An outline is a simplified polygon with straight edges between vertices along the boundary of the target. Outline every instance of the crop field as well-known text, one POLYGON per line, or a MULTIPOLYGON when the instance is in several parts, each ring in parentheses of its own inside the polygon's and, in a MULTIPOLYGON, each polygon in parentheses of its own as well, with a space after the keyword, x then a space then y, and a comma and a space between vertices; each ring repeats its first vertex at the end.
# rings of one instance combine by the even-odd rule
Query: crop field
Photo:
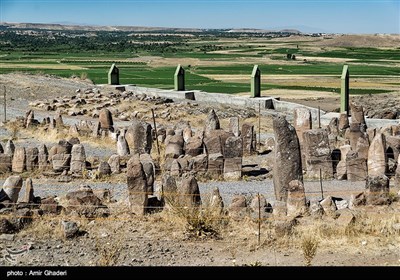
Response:
POLYGON ((247 94, 250 90, 250 77, 253 66, 258 64, 262 75, 262 95, 268 95, 269 90, 278 89, 299 90, 307 92, 331 92, 337 95, 340 91, 340 78, 343 65, 348 63, 350 72, 351 94, 375 94, 393 92, 398 92, 398 80, 400 76, 400 47, 353 47, 325 46, 321 44, 328 40, 323 37, 293 36, 274 38, 265 38, 248 34, 227 34, 222 33, 184 36, 163 35, 133 36, 119 31, 115 36, 117 42, 108 42, 113 32, 99 34, 97 39, 71 37, 71 42, 66 42, 64 37, 56 38, 49 43, 44 38, 28 36, 21 38, 8 31, 0 42, 0 74, 18 71, 35 74, 46 74, 64 77, 73 77, 88 78, 96 84, 107 84, 107 72, 113 62, 120 68, 120 83, 125 84, 134 84, 140 86, 168 89, 173 89, 173 75, 177 65, 181 64, 186 70, 186 89, 213 92, 247 94), (366 83, 356 83, 359 79, 367 79, 366 83), (77 44, 82 49, 77 51, 77 44), (73 45, 74 40, 79 40, 73 45))

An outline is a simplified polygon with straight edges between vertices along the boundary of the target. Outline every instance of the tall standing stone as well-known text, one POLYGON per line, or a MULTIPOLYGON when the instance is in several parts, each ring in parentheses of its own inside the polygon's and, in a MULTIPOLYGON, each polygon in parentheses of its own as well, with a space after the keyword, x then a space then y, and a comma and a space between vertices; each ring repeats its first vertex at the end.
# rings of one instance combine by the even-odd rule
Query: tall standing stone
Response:
POLYGON ((43 145, 39 146, 38 160, 38 164, 39 170, 46 170, 48 167, 48 150, 45 144, 41 144, 43 145))
POLYGON ((84 147, 82 144, 76 144, 72 146, 71 155, 71 164, 70 169, 71 173, 82 174, 82 170, 86 169, 86 155, 84 147))
POLYGON ((331 153, 329 142, 328 133, 326 129, 316 129, 314 130, 308 130, 303 133, 303 142, 305 159, 307 176, 310 178, 319 178, 321 173, 322 178, 328 179, 333 177, 333 169, 331 153))
POLYGON ((367 163, 368 167, 368 176, 374 177, 379 176, 385 175, 386 169, 387 160, 386 149, 386 143, 385 136, 381 133, 378 132, 375 136, 370 145, 368 152, 368 159, 367 163))
POLYGON ((10 172, 12 168, 12 156, 7 154, 0 154, 0 174, 10 172))
POLYGON ((4 154, 6 154, 12 156, 14 155, 15 147, 15 146, 12 140, 8 140, 5 146, 4 150, 4 154))
POLYGON ((390 199, 389 198, 389 180, 387 176, 383 175, 378 175, 376 176, 368 176, 367 180, 366 181, 366 204, 369 205, 382 205, 389 204, 390 199))
POLYGON ((39 151, 37 147, 26 148, 26 170, 29 171, 33 171, 38 168, 38 157, 39 151))
POLYGON ((150 124, 135 119, 129 127, 125 135, 125 138, 129 146, 130 152, 131 154, 135 154, 150 153, 152 146, 152 128, 150 124))
POLYGON ((108 161, 108 163, 111 169, 111 173, 113 174, 117 174, 121 172, 120 165, 120 157, 121 156, 113 154, 115 155, 111 155, 108 161))
POLYGON ((218 187, 215 187, 213 190, 210 200, 210 207, 215 214, 222 214, 224 206, 224 203, 219 191, 218 187))
POLYGON ((294 216, 301 215, 305 213, 307 208, 306 205, 306 201, 305 190, 302 182, 301 182, 297 180, 292 180, 294 181, 289 182, 288 193, 287 202, 286 200, 287 215, 290 216, 294 216))
POLYGON ((243 145, 243 141, 242 137, 237 137, 231 136, 233 137, 228 137, 225 143, 224 152, 224 158, 225 156, 224 165, 224 179, 237 180, 241 178, 242 174, 242 167, 243 145))
POLYGON ((100 111, 99 115, 100 129, 103 130, 109 130, 113 128, 113 120, 111 112, 108 109, 104 108, 100 111))
POLYGON ((143 167, 143 171, 145 172, 146 177, 147 189, 147 193, 150 195, 152 195, 154 191, 155 173, 155 165, 153 160, 149 154, 141 154, 140 157, 140 161, 143 167))
POLYGON ((29 203, 34 201, 34 191, 33 187, 32 180, 31 178, 27 178, 25 181, 25 192, 23 200, 23 202, 29 203))
POLYGON ((12 162, 12 171, 17 173, 21 173, 25 171, 26 169, 26 152, 24 147, 17 147, 14 152, 14 154, 12 162))
POLYGON ((134 156, 127 162, 127 181, 129 200, 131 212, 137 215, 144 215, 146 212, 147 203, 148 199, 147 188, 146 176, 139 158, 139 156, 134 156))
POLYGON ((243 140, 243 154, 246 155, 250 155, 254 153, 256 149, 255 144, 254 129, 254 125, 248 124, 249 123, 244 123, 242 126, 241 136, 243 140))
POLYGON ((363 107, 354 103, 352 103, 350 104, 351 114, 351 123, 356 123, 361 125, 365 125, 366 124, 365 119, 363 107))
POLYGON ((260 97, 261 95, 261 72, 258 66, 259 65, 254 65, 251 76, 251 97, 260 97))
POLYGON ((303 133, 304 131, 312 129, 312 116, 310 110, 306 108, 300 107, 294 109, 294 127, 296 131, 300 144, 304 143, 303 142, 303 133))
POLYGON ((276 199, 282 201, 286 201, 287 197, 287 191, 290 181, 297 180, 303 183, 302 165, 299 141, 294 127, 288 123, 285 117, 281 116, 277 116, 273 118, 273 128, 275 137, 275 141, 274 154, 275 152, 273 171, 273 179, 275 195, 276 199))
POLYGON ((350 127, 349 122, 349 120, 347 112, 342 112, 344 113, 340 113, 339 119, 339 123, 338 125, 339 131, 343 134, 346 129, 350 127))
POLYGON ((185 71, 183 67, 179 64, 176 69, 175 73, 174 74, 174 90, 179 91, 184 91, 185 89, 185 71))
POLYGON ((360 158, 358 157, 358 153, 355 151, 349 151, 346 156, 346 165, 347 179, 350 181, 364 181, 367 177, 368 168, 367 167, 367 160, 364 158, 360 158))
POLYGON ((111 85, 119 85, 119 70, 117 66, 113 63, 108 72, 108 84, 111 85))
POLYGON ((348 65, 344 65, 343 68, 341 78, 341 88, 340 103, 341 101, 340 108, 340 113, 347 112, 347 116, 349 113, 349 74, 348 65))

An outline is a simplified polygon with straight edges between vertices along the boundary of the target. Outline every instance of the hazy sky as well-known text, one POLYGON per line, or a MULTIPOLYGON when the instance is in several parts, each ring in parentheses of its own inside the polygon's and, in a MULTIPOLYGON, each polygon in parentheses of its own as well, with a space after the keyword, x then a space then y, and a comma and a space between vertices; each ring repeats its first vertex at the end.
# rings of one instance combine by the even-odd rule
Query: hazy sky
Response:
POLYGON ((146 1, 128 0, 27 0, 0 0, 0 21, 5 22, 65 23, 76 24, 152 26, 167 27, 220 28, 260 28, 264 29, 285 28, 297 28, 303 31, 346 33, 400 33, 400 0, 292 0, 218 0, 150 0, 146 1))

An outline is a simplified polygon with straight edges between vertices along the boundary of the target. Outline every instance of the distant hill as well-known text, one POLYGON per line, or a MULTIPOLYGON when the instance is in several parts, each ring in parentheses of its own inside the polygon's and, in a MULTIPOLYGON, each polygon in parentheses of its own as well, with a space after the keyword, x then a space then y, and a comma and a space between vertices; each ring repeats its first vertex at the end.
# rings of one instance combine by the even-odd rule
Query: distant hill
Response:
MULTIPOLYGON (((187 28, 159 27, 131 26, 108 26, 86 25, 62 24, 31 23, 17 23, 1 22, 0 26, 15 29, 41 29, 45 30, 68 31, 116 31, 139 32, 155 31, 182 32, 201 32, 208 31, 213 29, 187 28)), ((301 32, 297 30, 293 29, 273 30, 257 29, 247 28, 243 28, 239 29, 215 29, 216 30, 220 30, 228 32, 243 33, 243 32, 254 33, 267 33, 282 32, 287 33, 300 34, 301 32)))

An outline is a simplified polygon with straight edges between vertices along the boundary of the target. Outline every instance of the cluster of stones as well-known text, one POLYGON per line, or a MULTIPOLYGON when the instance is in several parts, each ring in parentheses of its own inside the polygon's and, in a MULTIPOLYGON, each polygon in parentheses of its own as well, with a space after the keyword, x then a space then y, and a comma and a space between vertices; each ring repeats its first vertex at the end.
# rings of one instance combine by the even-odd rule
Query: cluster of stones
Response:
MULTIPOLYGON (((171 99, 160 97, 148 96, 144 93, 135 93, 131 91, 102 92, 98 89, 94 88, 83 90, 78 89, 76 95, 57 98, 51 100, 41 101, 39 100, 29 103, 29 106, 41 109, 47 111, 56 111, 60 114, 72 116, 86 115, 95 118, 99 117, 101 109, 109 108, 122 103, 136 101, 144 101, 151 102, 155 104, 161 104, 173 102, 171 99)), ((125 112, 120 112, 114 108, 113 112, 116 118, 124 121, 131 120, 137 116, 133 113, 128 114, 125 112)))
POLYGON ((294 114, 294 125, 289 124, 284 117, 275 117, 273 123, 275 135, 275 157, 273 178, 276 198, 281 201, 286 201, 291 180, 303 181, 303 175, 309 178, 335 179, 354 181, 366 181, 366 192, 359 195, 366 198, 357 200, 357 205, 365 203, 374 205, 390 203, 389 194, 389 178, 394 178, 395 184, 399 185, 400 171, 398 162, 400 151, 400 125, 384 127, 379 129, 367 128, 362 107, 353 103, 350 105, 351 111, 351 117, 350 122, 346 112, 342 113, 339 118, 333 118, 327 127, 313 129, 310 110, 303 108, 296 108, 294 114))
POLYGON ((214 110, 212 108, 207 117, 203 130, 193 131, 188 123, 182 123, 173 129, 166 129, 159 130, 159 140, 165 144, 165 162, 162 168, 165 172, 169 172, 174 176, 179 177, 188 172, 200 176, 204 176, 214 179, 223 178, 229 180, 236 180, 241 178, 242 174, 242 157, 245 155, 252 155, 255 151, 255 135, 254 126, 245 122, 239 130, 239 118, 235 117, 230 119, 229 131, 221 130, 219 119, 214 110))
MULTIPOLYGON (((88 186, 81 186, 76 190, 70 191, 65 195, 61 197, 50 196, 42 198, 34 195, 34 191, 32 179, 28 178, 24 181, 20 175, 13 175, 6 179, 0 192, 0 214, 2 217, 0 220, 0 234, 8 234, 17 232, 22 229, 34 219, 42 215, 67 215, 84 217, 89 219, 106 217, 109 216, 110 212, 106 204, 111 201, 110 193, 108 189, 93 190, 88 186), (20 195, 22 189, 24 189, 24 196, 20 195)), ((79 234, 77 223, 70 221, 63 221, 61 226, 65 237, 69 238, 79 234)))

